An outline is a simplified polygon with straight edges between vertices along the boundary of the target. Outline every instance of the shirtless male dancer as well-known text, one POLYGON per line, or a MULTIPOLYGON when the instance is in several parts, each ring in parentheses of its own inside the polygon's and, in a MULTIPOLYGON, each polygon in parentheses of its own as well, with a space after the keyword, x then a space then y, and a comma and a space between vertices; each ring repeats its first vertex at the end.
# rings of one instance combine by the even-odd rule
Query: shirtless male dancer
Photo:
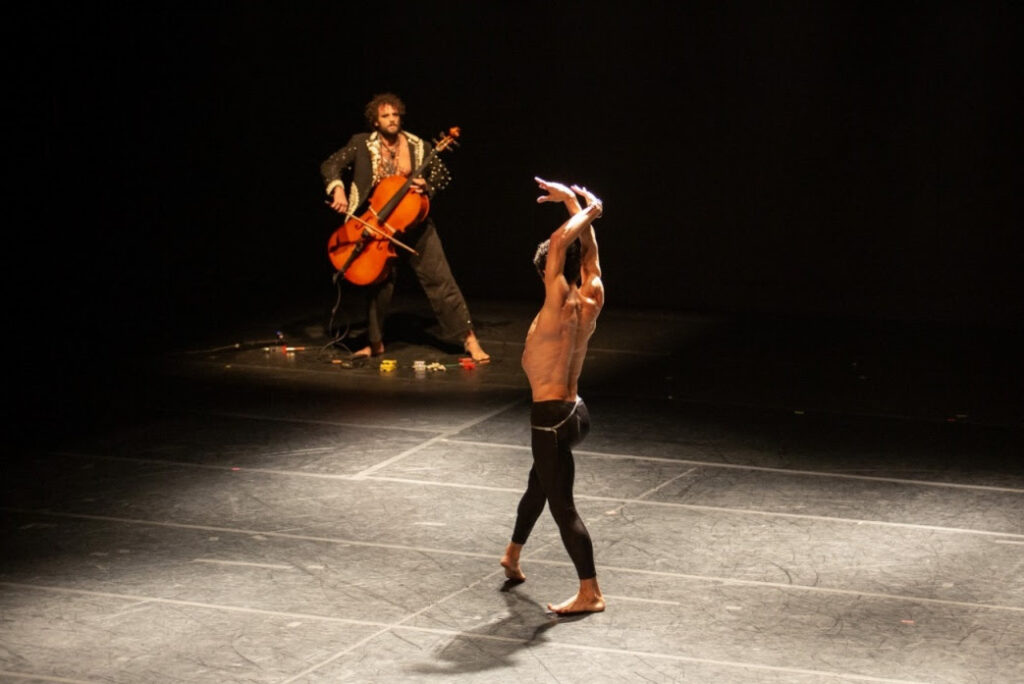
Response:
POLYGON ((606 605, 597 582, 591 538, 573 502, 574 463, 571 447, 579 443, 589 431, 589 414, 576 388, 590 340, 605 299, 592 220, 602 214, 602 202, 585 188, 554 183, 535 178, 541 189, 549 193, 538 198, 538 202, 563 202, 571 217, 539 245, 534 261, 545 285, 545 301, 527 333, 522 361, 532 391, 531 442, 534 462, 529 474, 528 486, 518 506, 513 535, 500 562, 509 580, 526 580, 520 565, 521 550, 547 502, 581 582, 577 594, 560 604, 547 606, 552 613, 563 614, 604 611, 606 605), (577 194, 586 199, 587 209, 581 209, 577 194))

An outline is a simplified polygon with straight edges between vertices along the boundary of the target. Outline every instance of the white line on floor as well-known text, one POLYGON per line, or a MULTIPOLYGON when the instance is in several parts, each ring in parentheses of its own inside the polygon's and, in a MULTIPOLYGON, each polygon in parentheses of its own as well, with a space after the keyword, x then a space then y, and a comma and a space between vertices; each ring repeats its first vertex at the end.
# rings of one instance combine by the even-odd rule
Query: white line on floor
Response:
POLYGON ((653 494, 672 483, 693 473, 698 468, 694 467, 681 473, 642 493, 633 498, 634 501, 646 500, 648 496, 653 494))
POLYGON ((376 627, 387 626, 387 623, 304 613, 271 610, 180 599, 174 599, 113 592, 107 592, 42 585, 1 581, 0 586, 65 594, 102 597, 121 600, 144 601, 161 604, 174 605, 204 609, 214 609, 278 617, 297 618, 376 627))
MULTIPOLYGON (((902 478, 896 478, 831 472, 827 471, 814 471, 718 462, 643 456, 630 454, 599 452, 582 449, 573 449, 574 456, 582 456, 606 459, 615 459, 697 466, 711 468, 757 471, 791 475, 893 483, 948 488, 1003 492, 1024 494, 1024 488, 1006 487, 902 478)), ((505 448, 528 451, 532 448, 527 445, 484 442, 454 438, 446 438, 453 443, 472 445, 483 448, 505 448)))
POLYGON ((12 677, 18 679, 23 679, 41 682, 52 682, 58 684, 97 684, 96 680, 82 680, 28 673, 0 670, 0 676, 12 677))
MULTIPOLYGON (((662 483, 638 495, 635 499, 640 500, 673 482, 693 472, 697 468, 690 468, 690 469, 673 477, 662 483)), ((597 516, 589 521, 592 524, 607 515, 618 515, 627 504, 621 501, 615 508, 609 511, 605 511, 603 515, 597 516)))
POLYGON ((603 596, 608 599, 618 600, 630 602, 637 602, 654 604, 679 606, 683 603, 676 601, 671 601, 631 597, 604 593, 603 596))
MULTIPOLYGON (((403 625, 408 621, 476 586, 482 582, 502 572, 503 571, 494 571, 436 601, 390 625, 376 634, 364 639, 363 644, 393 629, 400 628, 416 630, 417 628, 403 625)), ((326 660, 311 667, 295 676, 284 681, 279 684, 290 684, 300 678, 342 657, 362 644, 356 644, 336 653, 326 660)))
MULTIPOLYGON (((57 455, 78 458, 173 465, 188 468, 268 474, 281 476, 350 481, 367 480, 402 484, 521 494, 521 488, 502 487, 373 475, 371 473, 437 442, 440 438, 433 438, 387 460, 370 467, 360 473, 351 475, 316 473, 218 465, 150 459, 82 454, 71 452, 53 452, 57 455)), ((1024 540, 1024 534, 966 528, 958 528, 909 523, 761 510, 679 503, 668 501, 654 501, 633 497, 613 497, 577 494, 576 500, 605 501, 625 505, 629 504, 757 516, 807 520, 925 530, 974 535, 1007 537, 1024 540)))
POLYGON ((120 620, 127 614, 149 609, 152 602, 149 600, 143 600, 125 607, 126 608, 105 615, 105 619, 120 620))
POLYGON ((65 451, 50 452, 58 456, 80 459, 90 459, 173 466, 188 468, 222 471, 257 473, 286 476, 305 477, 317 479, 340 480, 354 480, 354 475, 283 470, 233 465, 221 465, 162 459, 113 456, 89 454, 65 451))
MULTIPOLYGON (((600 501, 629 505, 650 506, 667 508, 769 517, 774 517, 862 525, 945 532, 949 533, 1018 538, 1024 540, 1024 534, 964 528, 956 528, 910 523, 905 523, 877 520, 848 518, 761 510, 656 501, 636 498, 615 497, 575 494, 575 500, 600 501)), ((504 488, 446 482, 442 482, 380 476, 366 477, 369 480, 473 490, 519 493, 522 489, 504 488)))
MULTIPOLYGON (((904 523, 876 520, 826 516, 723 507, 642 500, 624 500, 628 504, 711 512, 718 512, 766 517, 773 517, 859 525, 864 525, 905 529, 932 531, 947 533, 1017 538, 1024 540, 1024 534, 966 528, 958 528, 911 523, 904 523)), ((588 499, 606 501, 624 501, 613 497, 592 497, 580 495, 575 499, 588 499)))
POLYGON ((197 563, 202 563, 220 565, 253 567, 288 570, 297 570, 296 566, 280 564, 272 564, 224 560, 201 558, 195 558, 190 562, 197 563))
POLYGON ((436 428, 410 427, 392 424, 372 423, 355 423, 340 421, 335 421, 274 416, 268 415, 217 411, 201 412, 199 415, 206 416, 224 417, 273 422, 308 424, 371 430, 394 430, 421 433, 437 433, 443 430, 436 428))
POLYGON ((403 545, 296 534, 277 531, 251 530, 208 525, 168 522, 77 513, 62 513, 45 510, 37 510, 0 507, 0 510, 18 513, 43 515, 55 517, 152 526, 174 529, 184 529, 252 536, 257 536, 373 548, 382 548, 431 554, 448 555, 494 559, 495 553, 479 553, 403 545))
POLYGON ((556 642, 549 642, 553 647, 585 651, 616 654, 630 656, 653 657, 681 662, 697 663, 701 664, 794 674, 808 675, 853 681, 868 682, 874 682, 882 684, 929 684, 920 680, 903 680, 848 673, 837 672, 761 664, 754 664, 735 661, 720 660, 685 656, 674 654, 651 654, 623 649, 617 649, 581 644, 567 644, 556 642))
POLYGON ((442 436, 437 436, 418 444, 398 454, 365 469, 354 475, 352 479, 366 479, 374 473, 390 465, 422 450, 439 441, 442 436))
MULTIPOLYGON (((815 477, 958 489, 1024 494, 1024 488, 949 482, 906 478, 898 478, 820 471, 815 471, 731 463, 601 452, 580 449, 574 451, 574 455, 580 457, 662 463, 675 465, 772 473, 784 475, 815 477)), ((295 419, 280 419, 250 415, 232 414, 207 414, 212 415, 227 415, 259 420, 310 423, 378 430, 398 430, 423 433, 440 433, 431 441, 441 441, 484 448, 493 448, 529 451, 532 447, 521 444, 510 444, 461 439, 450 436, 515 405, 518 401, 507 405, 484 417, 447 429, 432 429, 362 424, 354 424, 295 419)), ((54 451, 56 455, 159 463, 192 467, 223 468, 227 467, 172 460, 121 457, 63 451, 54 451)), ((254 472, 264 472, 330 478, 349 478, 353 476, 268 469, 245 468, 254 472)), ((289 450, 262 454, 268 456, 323 452, 328 453, 334 450, 331 446, 322 448, 289 450)))
POLYGON ((440 434, 398 454, 365 469, 353 477, 357 479, 362 479, 435 443, 447 437, 458 433, 503 412, 521 403, 520 399, 501 406, 460 424, 447 429, 440 434))
POLYGON ((259 456, 290 456, 310 454, 329 454, 337 451, 337 446, 331 446, 327 447, 315 447, 295 449, 289 449, 278 451, 261 452, 259 456))
MULTIPOLYGON (((109 592, 102 592, 22 583, 0 582, 1 586, 56 593, 102 597, 121 600, 147 600, 158 603, 211 610, 216 610, 376 627, 381 629, 304 671, 280 683, 288 684, 340 658, 358 647, 391 630, 404 630, 459 638, 496 641, 510 643, 530 643, 525 639, 470 633, 454 630, 413 626, 402 623, 428 610, 430 606, 410 615, 396 623, 386 623, 301 613, 277 611, 176 599, 167 599, 109 592)), ((645 658, 655 658, 736 668, 822 676, 849 680, 893 684, 924 684, 920 682, 838 672, 804 669, 745 662, 709 659, 666 653, 639 651, 578 644, 564 643, 548 640, 544 645, 569 650, 606 653, 645 658)), ((450 596, 435 602, 435 606, 451 597, 450 596)), ((77 680, 54 680, 74 682, 78 684, 77 680)), ((456 595, 469 587, 451 594, 456 595)))
POLYGON ((391 627, 385 627, 355 642, 346 648, 339 651, 333 654, 329 657, 309 667, 293 676, 278 683, 279 684, 289 684, 318 670, 343 657, 347 654, 357 649, 382 635, 391 631, 391 627))
MULTIPOLYGON (((510 493, 515 493, 522 494, 523 488, 516 488, 471 484, 466 484, 446 482, 427 481, 410 478, 404 478, 385 476, 368 476, 363 479, 374 481, 404 484, 422 485, 426 484, 459 489, 464 489, 510 493)), ((582 498, 580 495, 575 495, 577 499, 582 498)))
MULTIPOLYGON (((259 531, 191 524, 175 523, 83 514, 0 507, 4 511, 55 517, 143 525, 176 529, 187 529, 253 536, 258 535, 274 538, 415 552, 421 553, 497 560, 498 553, 482 553, 374 542, 361 541, 266 531, 259 531)), ((757 587, 766 587, 791 591, 857 596, 977 609, 989 609, 1024 613, 1024 607, 977 603, 835 588, 740 579, 604 565, 600 565, 602 570, 688 580, 718 584, 757 587)), ((569 562, 531 558, 530 563, 566 567, 572 566, 569 562)))

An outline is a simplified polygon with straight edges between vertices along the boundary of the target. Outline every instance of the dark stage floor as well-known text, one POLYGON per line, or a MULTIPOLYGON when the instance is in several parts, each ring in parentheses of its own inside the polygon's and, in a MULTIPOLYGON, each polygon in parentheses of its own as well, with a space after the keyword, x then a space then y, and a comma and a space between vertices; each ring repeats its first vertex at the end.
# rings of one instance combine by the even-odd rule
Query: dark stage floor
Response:
POLYGON ((611 309, 604 313, 580 385, 594 419, 592 433, 577 453, 577 504, 593 536, 606 613, 555 620, 543 605, 572 595, 576 579, 552 521, 545 513, 525 551, 526 584, 506 588, 499 563, 529 466, 528 391, 518 360, 534 304, 470 302, 493 364, 464 370, 457 350, 434 345, 423 299, 398 300, 388 352, 398 369, 333 364, 320 313, 270 314, 211 333, 182 335, 175 352, 143 355, 108 375, 99 372, 53 415, 22 426, 26 444, 4 465, 0 581, 0 682, 76 682, 1006 682, 1024 682, 1024 477, 1019 333, 918 324, 730 318, 611 309), (415 360, 444 364, 445 370, 415 372, 415 360))

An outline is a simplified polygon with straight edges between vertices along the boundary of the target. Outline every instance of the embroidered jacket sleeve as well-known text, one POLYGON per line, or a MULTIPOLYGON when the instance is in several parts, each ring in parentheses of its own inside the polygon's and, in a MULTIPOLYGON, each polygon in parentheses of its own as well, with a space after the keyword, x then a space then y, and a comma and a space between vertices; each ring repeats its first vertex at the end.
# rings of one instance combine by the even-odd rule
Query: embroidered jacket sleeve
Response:
MULTIPOLYGON (((451 182, 451 176, 447 168, 439 157, 435 155, 423 170, 422 176, 426 182, 426 192, 429 198, 433 198, 435 194, 446 187, 451 182)), ((413 165, 417 169, 423 164, 423 160, 432 153, 432 146, 424 139, 408 131, 404 131, 409 142, 413 165)))
POLYGON ((335 187, 342 186, 344 189, 344 183, 342 179, 342 174, 353 166, 356 157, 357 149, 356 137, 352 137, 345 146, 334 153, 322 163, 320 169, 327 195, 331 195, 335 187))
MULTIPOLYGON (((426 189, 429 197, 433 198, 436 193, 448 186, 451 180, 451 175, 447 168, 438 156, 434 156, 424 171, 423 175, 427 185, 426 189)), ((429 154, 429 146, 427 146, 427 151, 429 154)))

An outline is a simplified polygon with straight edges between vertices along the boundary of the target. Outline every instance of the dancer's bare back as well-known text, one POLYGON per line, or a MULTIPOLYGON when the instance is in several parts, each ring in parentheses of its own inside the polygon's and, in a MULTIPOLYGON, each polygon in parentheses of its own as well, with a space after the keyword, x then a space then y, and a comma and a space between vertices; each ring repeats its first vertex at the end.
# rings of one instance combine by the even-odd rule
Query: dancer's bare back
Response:
POLYGON ((596 322, 603 303, 603 289, 598 278, 597 288, 591 287, 587 293, 574 285, 568 286, 561 303, 545 304, 533 321, 527 334, 522 364, 530 383, 534 401, 558 400, 573 400, 577 395, 577 385, 590 339, 596 328, 596 322))
POLYGON ((574 186, 571 190, 562 185, 536 179, 549 194, 538 201, 564 201, 572 216, 551 235, 544 277, 545 301, 527 333, 522 360, 522 365, 530 383, 534 401, 557 400, 574 400, 577 395, 577 385, 591 337, 596 329, 596 322, 604 303, 604 291, 592 222, 603 212, 600 200, 584 189, 574 186), (578 238, 581 244, 580 267, 580 285, 568 281, 563 273, 566 249, 578 238), (587 209, 580 209, 575 193, 583 194, 588 204, 587 209))

